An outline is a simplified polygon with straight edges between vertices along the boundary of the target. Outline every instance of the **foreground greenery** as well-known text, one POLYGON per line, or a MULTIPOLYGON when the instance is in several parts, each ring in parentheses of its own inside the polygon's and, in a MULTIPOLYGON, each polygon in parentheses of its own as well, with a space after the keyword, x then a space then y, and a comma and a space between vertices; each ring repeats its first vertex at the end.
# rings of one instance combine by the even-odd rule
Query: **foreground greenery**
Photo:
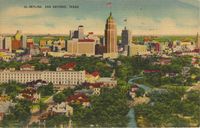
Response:
MULTIPOLYGON (((102 60, 99 58, 82 56, 77 58, 50 58, 50 65, 40 64, 37 59, 27 62, 25 62, 36 66, 36 70, 43 70, 47 69, 55 71, 57 66, 70 62, 76 62, 77 65, 75 70, 87 70, 88 72, 99 71, 102 77, 110 76, 114 68, 115 69, 118 82, 118 86, 112 89, 106 88, 101 89, 101 94, 98 96, 91 96, 89 97, 91 105, 88 107, 84 107, 79 104, 75 104, 72 106, 74 110, 74 114, 71 118, 73 122, 74 127, 87 127, 91 126, 104 127, 126 127, 129 121, 127 114, 129 110, 128 103, 129 98, 127 95, 129 90, 132 85, 127 84, 128 80, 133 76, 142 76, 142 79, 137 80, 136 83, 144 84, 152 87, 161 89, 162 90, 149 92, 146 96, 150 97, 150 102, 147 104, 142 104, 134 107, 138 126, 145 127, 179 127, 199 126, 200 104, 199 105, 200 97, 200 91, 186 91, 190 87, 200 79, 200 70, 191 64, 192 56, 185 56, 181 57, 173 56, 171 59, 171 64, 165 65, 154 64, 161 58, 157 56, 149 56, 145 58, 140 56, 128 57, 120 57, 112 61, 106 59, 102 60), (157 70, 160 72, 150 73, 145 73, 144 70, 157 70), (185 74, 183 72, 184 67, 188 67, 189 71, 185 74), (176 74, 169 77, 166 74, 176 74)), ((16 110, 11 109, 12 114, 6 117, 4 121, 5 126, 12 126, 7 122, 21 122, 25 123, 30 117, 30 108, 32 105, 25 101, 16 101, 17 105, 16 110)), ((0 89, 1 93, 5 92, 9 96, 14 99, 21 90, 25 88, 24 85, 14 82, 7 84, 1 84, 0 89)), ((75 90, 80 90, 84 87, 78 86, 73 89, 66 89, 59 93, 55 94, 53 97, 54 102, 59 103, 66 100, 67 97, 73 94, 75 90)), ((64 115, 58 115, 47 118, 46 123, 48 127, 58 126, 60 124, 66 124, 70 120, 64 115)), ((50 96, 54 94, 53 85, 49 84, 48 86, 41 86, 38 90, 43 97, 50 96)), ((7 67, 17 67, 23 64, 20 62, 11 63, 7 67)), ((45 105, 42 101, 37 104, 41 111, 45 109, 45 105)), ((136 92, 136 96, 143 96, 144 92, 143 88, 136 92)), ((6 62, 0 62, 0 68, 6 68, 6 62)), ((34 127, 38 127, 36 123, 34 127)))
POLYGON ((155 92, 149 93, 149 96, 151 100, 150 103, 146 104, 139 105, 135 107, 135 111, 137 119, 138 125, 138 126, 145 127, 186 127, 195 126, 195 127, 199 126, 200 122, 200 101, 200 91, 195 91, 185 92, 185 90, 180 88, 176 88, 174 89, 168 89, 162 90, 155 92))
POLYGON ((76 127, 87 127, 91 125, 95 126, 106 127, 123 127, 127 126, 129 120, 128 119, 127 114, 129 110, 127 102, 127 97, 121 91, 119 88, 107 89, 109 88, 103 88, 100 95, 98 96, 91 97, 91 106, 87 108, 85 108, 79 105, 75 105, 73 106, 74 110, 74 114, 72 119, 76 127))
POLYGON ((2 125, 4 127, 17 127, 26 125, 29 119, 30 119, 31 113, 31 109, 32 103, 30 101, 24 100, 18 100, 15 105, 16 106, 11 107, 10 112, 9 114, 5 116, 3 121, 0 123, 0 127, 2 125))

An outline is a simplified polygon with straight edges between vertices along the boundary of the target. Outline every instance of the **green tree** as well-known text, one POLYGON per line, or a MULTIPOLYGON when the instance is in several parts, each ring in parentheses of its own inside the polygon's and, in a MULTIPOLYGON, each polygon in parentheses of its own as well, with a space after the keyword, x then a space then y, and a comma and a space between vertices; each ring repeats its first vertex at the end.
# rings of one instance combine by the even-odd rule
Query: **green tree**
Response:
POLYGON ((62 92, 65 96, 66 97, 67 97, 73 94, 74 92, 74 90, 70 88, 66 88, 68 89, 64 89, 62 92))
POLYGON ((129 110, 127 102, 127 97, 121 92, 119 88, 115 88, 111 89, 103 88, 101 92, 100 96, 96 97, 91 99, 91 107, 84 109, 80 108, 82 107, 74 108, 74 111, 77 113, 74 113, 74 117, 78 117, 78 119, 74 118, 76 124, 80 124, 80 126, 84 126, 87 127, 91 125, 93 125, 103 127, 124 127, 127 125, 128 119, 127 115, 129 110))
POLYGON ((63 102, 63 100, 64 102, 66 98, 64 94, 62 93, 57 93, 59 94, 55 94, 53 97, 54 102, 59 103, 63 102))
POLYGON ((51 83, 47 84, 49 85, 40 86, 38 89, 38 92, 40 92, 42 96, 49 96, 53 94, 54 92, 53 84, 51 83))
POLYGON ((40 113, 47 108, 47 104, 45 104, 41 99, 38 104, 39 106, 40 113))

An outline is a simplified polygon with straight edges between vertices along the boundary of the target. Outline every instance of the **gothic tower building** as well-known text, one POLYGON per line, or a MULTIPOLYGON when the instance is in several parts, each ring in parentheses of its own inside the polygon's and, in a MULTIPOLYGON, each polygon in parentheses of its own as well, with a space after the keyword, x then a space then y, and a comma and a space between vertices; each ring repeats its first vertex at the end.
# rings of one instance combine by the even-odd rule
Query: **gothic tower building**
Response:
POLYGON ((110 13, 110 15, 107 19, 105 27, 105 39, 106 53, 117 53, 117 48, 118 50, 117 45, 117 30, 115 22, 112 16, 112 13, 110 13))

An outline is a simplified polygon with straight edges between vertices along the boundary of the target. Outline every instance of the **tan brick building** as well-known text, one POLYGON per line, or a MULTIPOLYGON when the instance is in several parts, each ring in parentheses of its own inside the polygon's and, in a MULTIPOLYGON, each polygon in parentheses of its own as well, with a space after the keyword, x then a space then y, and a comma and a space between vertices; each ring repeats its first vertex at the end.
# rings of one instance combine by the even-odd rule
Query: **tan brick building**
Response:
POLYGON ((89 39, 83 39, 81 40, 68 40, 67 47, 67 49, 68 53, 73 54, 79 55, 86 54, 88 56, 96 55, 95 54, 95 40, 89 39))

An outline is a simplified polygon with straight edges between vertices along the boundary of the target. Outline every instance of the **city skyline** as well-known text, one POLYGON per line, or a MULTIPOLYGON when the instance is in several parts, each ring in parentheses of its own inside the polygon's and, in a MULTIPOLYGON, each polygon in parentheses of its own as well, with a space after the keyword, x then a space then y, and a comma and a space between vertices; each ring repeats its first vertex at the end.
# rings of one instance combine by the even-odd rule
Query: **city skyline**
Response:
POLYGON ((119 0, 113 1, 115 0, 106 1, 108 0, 99 1, 85 0, 85 2, 78 0, 72 0, 68 1, 64 0, 54 1, 50 0, 44 1, 42 0, 22 0, 19 2, 13 1, 7 0, 9 1, 3 1, 4 5, 0 5, 1 6, 0 13, 1 18, 0 23, 0 33, 14 33, 18 30, 22 30, 23 33, 42 34, 64 34, 68 35, 70 30, 74 30, 80 25, 84 25, 86 33, 92 31, 96 34, 103 35, 104 31, 104 26, 107 17, 111 10, 116 23, 118 30, 116 35, 121 35, 121 31, 124 27, 126 25, 129 30, 131 30, 133 35, 195 35, 199 31, 199 27, 198 23, 199 19, 199 0, 193 0, 189 1, 185 0, 170 0, 166 1, 162 0, 151 0, 151 2, 147 2, 147 0, 127 0, 123 3, 119 0), (75 9, 71 8, 61 9, 62 8, 52 9, 40 8, 26 9, 22 7, 25 5, 38 5, 38 2, 39 1, 40 3, 39 5, 47 5, 47 3, 52 3, 49 5, 60 5, 64 2, 67 6, 70 5, 77 5, 80 7, 75 9), (110 8, 106 7, 106 3, 112 2, 112 7, 110 8), (123 23, 126 18, 127 23, 123 23), (12 5, 16 2, 15 6, 12 5))

